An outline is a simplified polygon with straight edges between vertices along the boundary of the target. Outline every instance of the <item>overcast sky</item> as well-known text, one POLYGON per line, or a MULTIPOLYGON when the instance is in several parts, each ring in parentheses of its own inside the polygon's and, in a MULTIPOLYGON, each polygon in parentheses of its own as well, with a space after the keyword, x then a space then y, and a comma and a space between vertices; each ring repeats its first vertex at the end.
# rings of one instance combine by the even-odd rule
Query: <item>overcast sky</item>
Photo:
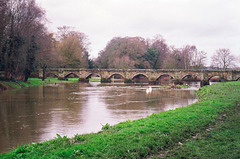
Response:
POLYGON ((88 37, 91 43, 90 48, 91 57, 97 57, 99 51, 104 49, 106 45, 113 37, 138 36, 145 38, 153 38, 155 35, 160 34, 165 38, 168 45, 173 45, 176 47, 181 47, 187 44, 197 46, 198 50, 203 50, 207 52, 209 59, 215 51, 220 48, 229 48, 232 53, 237 56, 240 56, 240 0, 36 0, 39 5, 46 11, 46 16, 49 22, 47 25, 50 31, 56 31, 57 27, 65 25, 74 27, 78 31, 85 33, 88 37))

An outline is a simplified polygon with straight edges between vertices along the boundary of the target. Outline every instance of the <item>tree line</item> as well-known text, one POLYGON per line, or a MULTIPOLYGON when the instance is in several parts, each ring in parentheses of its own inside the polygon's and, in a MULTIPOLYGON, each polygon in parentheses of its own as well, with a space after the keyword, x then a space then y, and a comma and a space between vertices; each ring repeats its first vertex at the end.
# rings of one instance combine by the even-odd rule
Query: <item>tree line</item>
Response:
POLYGON ((136 69, 187 69, 192 68, 199 69, 204 67, 206 58, 206 52, 200 51, 193 45, 187 45, 182 48, 176 48, 173 46, 168 46, 165 39, 162 36, 158 35, 153 39, 145 39, 141 37, 123 37, 125 38, 118 37, 114 38, 109 42, 104 50, 100 52, 98 57, 96 60, 96 64, 101 68, 118 68, 125 69, 129 68, 136 69))
MULTIPOLYGON (((98 58, 95 61, 96 66, 100 68, 106 68, 127 69, 131 68, 132 69, 202 69, 206 67, 207 53, 202 50, 198 50, 195 45, 186 45, 180 48, 176 48, 175 46, 169 46, 164 38, 160 35, 156 35, 153 39, 145 39, 141 37, 116 37, 111 40, 104 49, 105 50, 100 51, 98 58)), ((237 58, 232 55, 229 49, 222 48, 224 49, 218 49, 211 58, 211 67, 217 69, 227 69, 235 66, 234 64, 237 58)))
MULTIPOLYGON (((47 70, 45 69, 54 67, 75 68, 105 68, 128 69, 199 69, 204 68, 206 64, 207 54, 205 51, 197 49, 196 45, 187 45, 181 48, 176 48, 167 44, 165 39, 160 34, 152 39, 145 39, 141 37, 115 37, 109 41, 105 48, 101 51, 96 59, 89 59, 89 47, 90 43, 87 36, 83 33, 75 30, 74 28, 66 26, 59 27, 56 33, 50 33, 46 27, 46 22, 45 11, 33 0, 1 0, 0 7, 0 70, 5 71, 5 80, 17 79, 25 81, 29 78, 32 73, 40 69, 47 70)), ((232 67, 236 58, 231 53, 229 49, 218 49, 212 57, 212 67, 225 69, 232 67)))
POLYGON ((33 72, 40 68, 45 69, 48 67, 71 67, 80 68, 78 67, 88 68, 91 63, 89 59, 88 48, 89 43, 85 34, 74 30, 73 28, 64 26, 58 28, 58 33, 49 33, 45 25, 46 23, 45 11, 33 0, 1 0, 0 7, 0 70, 5 71, 5 80, 17 79, 26 81, 33 72))

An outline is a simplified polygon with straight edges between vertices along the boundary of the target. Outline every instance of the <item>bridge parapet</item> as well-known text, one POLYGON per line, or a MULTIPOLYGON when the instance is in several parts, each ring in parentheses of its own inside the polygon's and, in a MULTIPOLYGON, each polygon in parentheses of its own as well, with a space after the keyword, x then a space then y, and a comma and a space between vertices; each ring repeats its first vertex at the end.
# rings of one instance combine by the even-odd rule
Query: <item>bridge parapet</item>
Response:
MULTIPOLYGON (((155 81, 161 77, 162 76, 167 75, 171 77, 175 80, 182 80, 187 77, 190 77, 197 80, 201 81, 206 80, 204 81, 209 81, 212 77, 217 76, 218 76, 225 79, 229 81, 234 80, 239 80, 240 76, 240 70, 193 70, 171 69, 78 69, 62 68, 52 69, 54 68, 46 70, 46 75, 50 74, 54 74, 56 76, 60 78, 66 78, 68 75, 73 74, 77 76, 82 79, 85 79, 94 74, 95 74, 101 77, 101 78, 108 79, 112 77, 112 75, 116 74, 120 75, 125 79, 131 80, 138 75, 142 75, 146 77, 151 81, 155 81)), ((40 71, 39 76, 42 77, 43 75, 42 71, 40 71)))

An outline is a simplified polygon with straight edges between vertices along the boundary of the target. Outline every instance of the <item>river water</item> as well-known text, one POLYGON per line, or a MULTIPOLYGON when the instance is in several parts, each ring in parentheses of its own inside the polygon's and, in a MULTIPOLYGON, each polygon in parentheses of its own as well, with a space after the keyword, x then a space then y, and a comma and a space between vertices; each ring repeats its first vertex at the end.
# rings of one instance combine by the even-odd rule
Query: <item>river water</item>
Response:
POLYGON ((197 97, 194 94, 195 86, 187 89, 162 89, 154 85, 151 93, 146 94, 147 85, 139 85, 111 84, 87 83, 66 83, 64 84, 51 84, 42 86, 11 90, 0 92, 0 153, 10 151, 12 148, 25 143, 41 142, 55 138, 57 133, 62 136, 72 137, 76 134, 81 134, 86 133, 97 132, 101 130, 102 125, 108 124, 113 125, 123 121, 137 119, 146 117, 151 114, 178 108, 185 106, 197 101, 197 97))

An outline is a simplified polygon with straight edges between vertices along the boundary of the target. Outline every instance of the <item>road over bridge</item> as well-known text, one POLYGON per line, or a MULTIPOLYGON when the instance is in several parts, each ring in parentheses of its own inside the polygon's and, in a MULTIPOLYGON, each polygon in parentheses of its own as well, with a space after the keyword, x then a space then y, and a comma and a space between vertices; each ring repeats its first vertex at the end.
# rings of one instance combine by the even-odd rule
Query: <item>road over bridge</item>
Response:
MULTIPOLYGON (((148 79, 149 83, 155 83, 162 77, 167 76, 171 77, 172 80, 177 81, 181 81, 187 78, 192 80, 209 82, 208 81, 213 77, 217 76, 227 81, 235 81, 240 80, 240 70, 193 70, 171 69, 78 69, 60 68, 52 69, 54 68, 50 69, 48 69, 45 73, 45 77, 52 76, 54 76, 60 79, 64 79, 69 77, 71 75, 78 77, 80 81, 88 81, 88 77, 89 78, 93 76, 97 76, 99 77, 103 80, 101 81, 106 81, 110 79, 115 76, 121 77, 125 81, 131 82, 134 78, 140 75, 145 77, 148 79)), ((43 72, 41 71, 40 70, 39 77, 43 77, 43 72)))

